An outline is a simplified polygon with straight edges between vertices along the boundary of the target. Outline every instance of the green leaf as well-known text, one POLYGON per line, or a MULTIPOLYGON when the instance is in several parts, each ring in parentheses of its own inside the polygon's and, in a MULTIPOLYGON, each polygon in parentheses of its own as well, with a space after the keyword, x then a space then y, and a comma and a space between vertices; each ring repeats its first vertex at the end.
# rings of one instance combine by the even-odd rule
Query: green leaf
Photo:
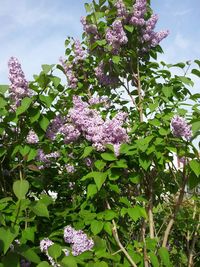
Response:
POLYGON ((0 94, 4 94, 5 92, 9 90, 9 86, 7 85, 0 85, 0 94))
POLYGON ((146 212, 144 208, 139 206, 136 206, 132 208, 128 208, 127 210, 129 215, 135 222, 140 218, 147 218, 146 212))
POLYGON ((91 5, 87 3, 84 4, 86 12, 89 13, 90 13, 92 9, 91 10, 91 5))
POLYGON ((193 74, 199 77, 200 77, 200 71, 196 69, 194 69, 190 72, 193 74))
POLYGON ((50 122, 49 121, 45 116, 42 116, 41 120, 39 122, 40 127, 46 132, 48 126, 50 122))
POLYGON ((38 267, 50 267, 49 263, 45 261, 43 261, 36 266, 38 267))
POLYGON ((17 108, 16 113, 18 115, 19 115, 25 112, 29 107, 33 100, 34 99, 28 98, 30 97, 26 97, 21 101, 21 105, 17 108))
POLYGON ((151 161, 147 158, 141 156, 139 159, 140 166, 145 170, 147 171, 151 164, 151 161))
POLYGON ((39 119, 40 115, 40 109, 39 108, 37 109, 32 109, 29 113, 29 118, 31 123, 33 123, 39 119))
POLYGON ((139 184, 140 182, 140 176, 138 174, 134 173, 130 174, 130 178, 129 176, 130 181, 134 184, 139 184))
POLYGON ((58 87, 61 81, 62 80, 58 77, 50 77, 50 79, 53 83, 56 89, 58 87))
POLYGON ((31 148, 28 154, 27 160, 28 162, 34 159, 36 158, 34 157, 36 157, 38 152, 37 151, 36 149, 31 148))
POLYGON ((50 108, 52 103, 54 100, 54 96, 50 95, 47 96, 43 95, 39 95, 39 99, 49 108, 50 108))
POLYGON ((91 230, 94 235, 96 235, 102 231, 104 224, 102 221, 93 220, 91 224, 91 230))
POLYGON ((106 262, 102 261, 103 262, 96 262, 94 265, 94 267, 108 267, 108 264, 106 262))
POLYGON ((173 96, 173 87, 171 86, 164 86, 163 88, 162 86, 162 91, 164 95, 168 98, 172 96, 173 96))
POLYGON ((192 123, 192 132, 195 134, 199 129, 200 131, 200 125, 199 121, 196 121, 192 123))
POLYGON ((194 61, 200 68, 200 60, 194 60, 194 61))
POLYGON ((26 180, 18 180, 14 182, 13 187, 13 191, 16 196, 19 200, 24 199, 25 199, 26 194, 28 193, 29 187, 29 182, 26 180))
POLYGON ((26 145, 22 147, 21 146, 19 150, 21 154, 23 157, 28 154, 31 148, 29 147, 31 146, 26 145))
POLYGON ((103 168, 107 165, 106 164, 105 162, 101 160, 97 160, 97 162, 96 160, 94 164, 97 169, 101 171, 103 169, 105 169, 103 168))
POLYGON ((87 190, 87 195, 88 199, 89 197, 93 197, 97 192, 97 188, 95 184, 89 184, 87 190))
POLYGON ((163 128, 160 128, 159 130, 159 134, 163 136, 167 136, 165 135, 169 134, 170 130, 167 130, 163 128))
POLYGON ((0 108, 4 108, 8 103, 4 98, 0 96, 0 108))
POLYGON ((94 176, 94 180, 98 189, 99 190, 100 190, 107 177, 107 173, 99 173, 99 174, 94 176))
POLYGON ((120 57, 118 56, 113 56, 112 59, 113 63, 118 65, 120 61, 120 57))
POLYGON ((100 45, 98 46, 103 46, 107 44, 106 40, 102 39, 104 40, 100 40, 96 41, 96 44, 100 45))
POLYGON ((113 161, 117 160, 116 155, 115 157, 114 153, 105 153, 107 152, 103 153, 102 152, 101 157, 106 161, 113 161))
POLYGON ((38 202, 30 207, 31 209, 37 216, 42 217, 47 217, 48 219, 49 215, 49 212, 45 204, 44 204, 39 201, 38 202))
POLYGON ((169 254, 167 249, 164 247, 162 247, 158 249, 158 253, 160 257, 162 262, 163 262, 164 266, 168 267, 172 266, 170 262, 169 254))
POLYGON ((154 267, 159 267, 160 266, 159 263, 157 256, 154 254, 156 253, 150 252, 149 251, 148 255, 150 258, 151 262, 153 266, 154 267))
POLYGON ((0 157, 2 157, 7 151, 4 147, 0 147, 0 157))
POLYGON ((14 228, 10 228, 6 229, 4 228, 0 228, 0 243, 1 247, 3 244, 3 251, 5 255, 8 250, 10 246, 16 237, 17 237, 18 233, 18 229, 14 228), (1 245, 1 240, 4 243, 2 244, 1 245))
POLYGON ((117 216, 115 212, 112 210, 107 210, 104 212, 104 216, 105 220, 111 220, 117 216))
POLYGON ((192 159, 189 163, 191 169, 195 174, 197 177, 200 175, 200 162, 198 162, 198 161, 193 159, 193 161, 192 159))
MULTIPOLYGON (((178 77, 181 81, 182 82, 187 85, 193 86, 194 84, 194 83, 191 79, 184 76, 178 76, 178 77)), ((177 76, 176 77, 177 79, 177 76)))
POLYGON ((20 264, 19 255, 15 254, 17 253, 12 252, 8 252, 6 256, 2 258, 4 259, 0 260, 2 261, 2 266, 1 264, 0 262, 0 267, 20 267, 20 264))
POLYGON ((30 261, 35 263, 39 263, 40 262, 40 258, 39 257, 32 248, 30 248, 26 246, 23 248, 23 246, 21 250, 20 248, 20 254, 25 258, 30 261))
POLYGON ((111 237, 112 235, 112 224, 110 222, 106 222, 105 224, 104 222, 104 229, 111 237))
POLYGON ((51 245, 48 249, 48 251, 49 255, 55 259, 59 258, 62 252, 62 250, 61 246, 58 245, 58 244, 55 244, 51 245))
POLYGON ((173 65, 172 67, 178 67, 183 69, 185 67, 185 63, 181 62, 178 63, 173 65))
POLYGON ((35 230, 36 232, 35 227, 29 227, 25 229, 22 231, 22 239, 25 241, 29 240, 30 241, 34 242, 35 234, 35 230))
POLYGON ((132 25, 125 25, 124 28, 131 33, 133 32, 134 28, 132 25))
POLYGON ((85 147, 83 155, 82 154, 81 158, 85 158, 89 156, 92 152, 93 150, 94 152, 94 148, 91 146, 87 146, 89 147, 85 147))
POLYGON ((45 74, 48 74, 52 69, 55 65, 53 63, 52 65, 44 64, 43 66, 42 64, 42 69, 45 74))
POLYGON ((77 265, 75 257, 72 256, 70 255, 66 257, 62 260, 62 266, 65 267, 77 267, 77 265))

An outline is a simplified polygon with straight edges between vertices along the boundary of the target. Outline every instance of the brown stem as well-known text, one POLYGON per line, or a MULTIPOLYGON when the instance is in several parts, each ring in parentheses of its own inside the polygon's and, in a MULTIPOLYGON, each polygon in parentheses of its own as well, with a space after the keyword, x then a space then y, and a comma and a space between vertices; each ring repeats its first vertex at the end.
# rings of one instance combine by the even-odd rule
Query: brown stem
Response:
POLYGON ((140 77, 139 64, 138 62, 137 69, 137 86, 139 101, 138 107, 140 119, 140 122, 143 122, 143 113, 142 98, 143 100, 142 95, 142 91, 140 77))
POLYGON ((144 261, 144 265, 145 267, 149 267, 148 257, 146 247, 145 235, 146 231, 146 220, 143 220, 142 226, 141 229, 142 240, 144 245, 143 246, 144 261))
POLYGON ((182 203, 185 191, 185 187, 188 180, 188 175, 187 177, 184 173, 183 177, 184 176, 183 182, 179 195, 178 199, 174 208, 174 210, 173 214, 172 214, 166 229, 164 235, 163 240, 162 247, 166 247, 168 240, 169 235, 173 225, 175 221, 176 216, 182 203))
MULTIPOLYGON (((120 240, 118 235, 117 226, 115 221, 113 218, 112 222, 113 226, 112 230, 113 236, 117 244, 128 260, 131 264, 131 266, 136 267, 137 267, 137 266, 127 251, 122 244, 120 240)), ((106 201, 107 207, 107 208, 111 210, 111 209, 110 205, 108 201, 106 201)))
POLYGON ((192 267, 193 265, 194 250, 195 244, 197 240, 198 235, 196 231, 195 234, 193 237, 191 247, 189 254, 188 263, 188 267, 192 267))
POLYGON ((153 207, 152 202, 149 203, 148 212, 149 223, 150 233, 150 238, 153 239, 154 237, 154 227, 153 212, 153 207))
POLYGON ((199 222, 196 228, 196 230, 193 235, 191 246, 190 251, 189 249, 188 262, 188 267, 192 267, 193 265, 194 250, 195 246, 198 236, 198 232, 200 225, 200 214, 199 216, 199 222))
POLYGON ((149 225, 150 237, 152 240, 155 236, 154 235, 154 226, 153 211, 153 181, 152 179, 154 178, 150 177, 149 182, 149 198, 148 213, 149 225))

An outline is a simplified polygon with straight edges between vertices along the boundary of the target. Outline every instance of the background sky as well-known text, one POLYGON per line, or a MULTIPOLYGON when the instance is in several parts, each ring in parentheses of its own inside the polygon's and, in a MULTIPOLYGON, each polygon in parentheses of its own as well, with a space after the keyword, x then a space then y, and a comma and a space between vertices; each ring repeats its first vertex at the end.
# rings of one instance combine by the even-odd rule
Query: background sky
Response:
MULTIPOLYGON (((67 36, 72 36, 76 38, 80 38, 82 30, 82 26, 80 22, 81 15, 85 15, 84 4, 85 0, 16 0, 0 0, 0 21, 1 25, 0 38, 0 84, 8 83, 8 77, 7 62, 11 55, 18 58, 22 64, 22 66, 28 80, 31 80, 33 74, 37 74, 41 68, 41 64, 53 64, 58 62, 58 58, 64 54, 64 42, 67 36)), ((200 58, 200 31, 199 27, 200 9, 200 0, 152 0, 152 6, 154 10, 159 16, 159 21, 157 25, 157 30, 164 29, 169 29, 170 33, 169 37, 162 42, 161 45, 166 53, 159 58, 170 63, 174 63, 180 61, 192 60, 196 58, 200 58)))

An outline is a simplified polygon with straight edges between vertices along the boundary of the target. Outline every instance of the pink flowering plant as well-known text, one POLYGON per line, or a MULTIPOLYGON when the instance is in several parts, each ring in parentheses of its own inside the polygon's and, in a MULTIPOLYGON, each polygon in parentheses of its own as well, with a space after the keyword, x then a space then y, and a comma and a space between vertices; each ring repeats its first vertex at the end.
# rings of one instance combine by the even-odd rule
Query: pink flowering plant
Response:
POLYGON ((194 84, 191 78, 200 77, 200 61, 171 64, 157 61, 157 53, 163 53, 160 43, 169 34, 168 30, 156 31, 158 15, 154 14, 147 0, 94 0, 84 5, 88 16, 80 18, 83 28, 82 41, 67 37, 65 54, 54 65, 42 65, 42 71, 31 81, 27 81, 21 65, 17 58, 11 57, 8 62, 10 85, 0 85, 0 267, 36 266, 41 267, 55 266, 72 267, 106 267, 113 266, 120 267, 199 266, 200 235, 200 201, 199 196, 200 166, 198 141, 200 129, 199 116, 199 93, 193 94, 189 90, 194 84), (65 81, 55 75, 55 71, 65 75, 65 81))

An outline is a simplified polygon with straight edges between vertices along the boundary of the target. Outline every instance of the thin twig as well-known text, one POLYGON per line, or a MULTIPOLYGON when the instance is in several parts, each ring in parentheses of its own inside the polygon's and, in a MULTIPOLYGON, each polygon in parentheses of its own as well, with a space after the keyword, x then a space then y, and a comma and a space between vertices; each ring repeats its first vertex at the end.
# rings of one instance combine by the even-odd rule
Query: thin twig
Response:
POLYGON ((173 225, 175 221, 176 216, 182 203, 185 191, 185 187, 189 177, 190 176, 186 175, 186 168, 184 168, 183 175, 183 181, 181 189, 179 195, 178 199, 175 205, 173 214, 172 214, 166 229, 164 235, 163 240, 162 247, 166 247, 168 240, 169 235, 173 225))
MULTIPOLYGON (((115 221, 113 218, 112 222, 113 226, 112 230, 113 236, 117 244, 126 257, 133 267, 137 267, 137 266, 127 251, 122 244, 120 240, 118 235, 117 226, 115 221)), ((108 201, 106 201, 107 207, 110 211, 111 209, 110 205, 108 201)))

